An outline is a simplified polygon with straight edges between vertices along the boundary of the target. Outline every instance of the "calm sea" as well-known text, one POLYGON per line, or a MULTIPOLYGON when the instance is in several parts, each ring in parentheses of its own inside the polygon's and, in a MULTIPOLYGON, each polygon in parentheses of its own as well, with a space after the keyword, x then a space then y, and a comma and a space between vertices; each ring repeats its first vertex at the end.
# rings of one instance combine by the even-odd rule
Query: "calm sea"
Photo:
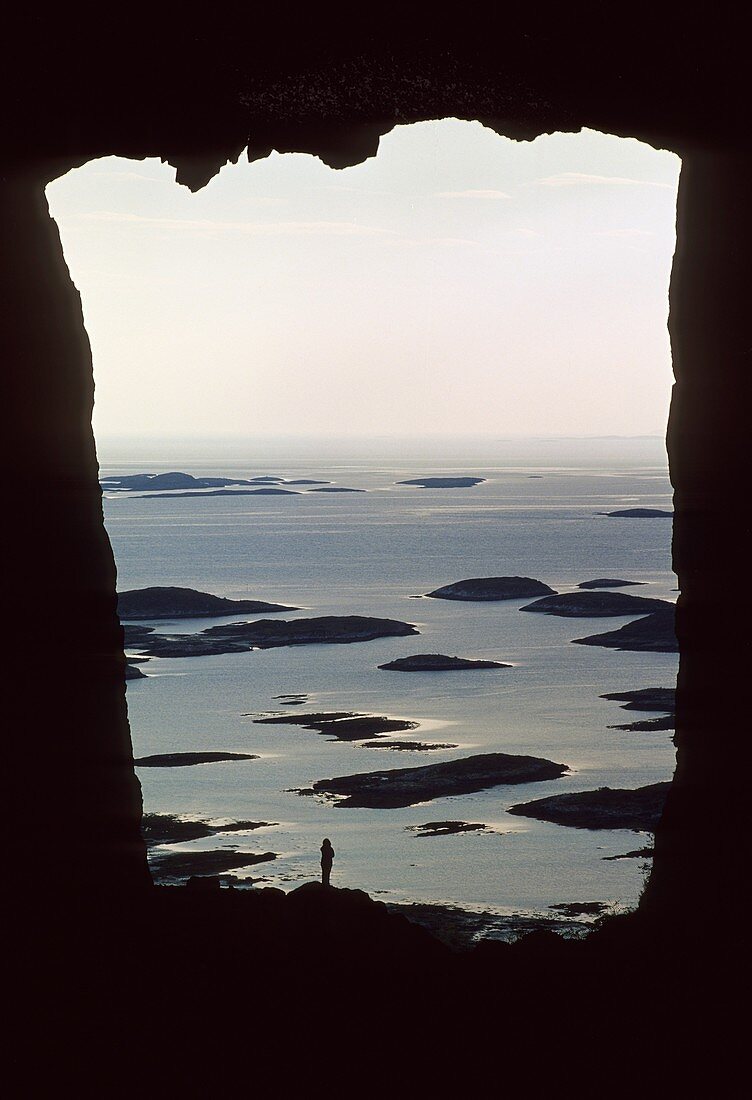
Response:
MULTIPOLYGON (((663 441, 607 439, 406 444, 300 444, 292 441, 99 445, 103 474, 174 470, 209 475, 318 478, 365 493, 194 499, 150 499, 133 495, 105 499, 105 516, 123 589, 154 585, 186 586, 234 598, 257 598, 299 605, 296 615, 359 614, 398 618, 416 624, 421 635, 355 644, 283 648, 225 656, 149 661, 146 678, 128 684, 128 704, 136 755, 203 749, 258 753, 259 760, 167 769, 140 769, 146 810, 228 820, 251 819, 276 823, 248 834, 234 833, 181 847, 275 852, 276 861, 238 872, 287 889, 317 875, 320 839, 329 835, 336 851, 334 884, 364 889, 384 900, 438 902, 510 912, 544 912, 552 903, 594 901, 632 907, 642 887, 645 868, 639 859, 603 860, 645 845, 648 838, 623 831, 584 831, 511 816, 506 811, 514 802, 601 786, 634 787, 671 778, 674 759, 670 733, 617 731, 607 726, 640 717, 598 697, 605 692, 674 685, 676 655, 627 653, 570 644, 572 639, 619 626, 628 619, 567 619, 519 613, 523 601, 477 604, 408 598, 464 577, 522 575, 537 578, 564 592, 593 577, 617 577, 646 582, 635 594, 675 599, 670 520, 616 520, 595 514, 618 506, 672 506, 663 441), (571 773, 561 780, 492 790, 398 810, 343 809, 291 792, 320 779, 363 771, 431 763, 490 750, 541 756, 569 765, 571 773), (420 723, 406 738, 456 743, 458 749, 418 754, 337 742, 291 725, 258 726, 245 714, 279 711, 282 693, 307 693, 306 710, 347 710, 404 718, 420 723), (511 669, 437 674, 400 674, 377 669, 383 662, 420 651, 487 658, 513 663, 511 669), (410 477, 464 474, 488 479, 474 489, 428 490, 395 484, 410 477), (444 819, 485 823, 487 832, 421 839, 407 827, 444 819)), ((153 624, 169 631, 203 629, 214 620, 153 624)))

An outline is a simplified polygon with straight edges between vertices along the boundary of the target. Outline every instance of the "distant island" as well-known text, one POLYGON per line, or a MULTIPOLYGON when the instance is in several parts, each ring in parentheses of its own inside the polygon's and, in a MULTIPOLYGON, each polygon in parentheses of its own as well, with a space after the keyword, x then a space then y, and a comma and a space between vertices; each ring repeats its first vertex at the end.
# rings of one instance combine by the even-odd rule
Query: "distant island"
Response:
POLYGON ((218 477, 197 477, 181 472, 171 472, 167 473, 147 473, 115 476, 111 475, 100 479, 100 485, 107 491, 140 491, 220 488, 232 485, 249 485, 258 479, 245 479, 218 477))
POLYGON ((214 655, 293 645, 354 643, 384 637, 413 635, 419 633, 413 625, 396 620, 364 616, 326 616, 285 621, 263 619, 248 623, 237 623, 215 626, 196 634, 157 634, 152 627, 125 626, 126 648, 136 649, 151 656, 171 658, 214 655))
POLYGON ((596 514, 617 518, 650 518, 673 517, 673 511, 649 508, 639 508, 639 507, 605 512, 600 512, 596 514))
POLYGON ((508 668, 513 666, 496 661, 467 659, 439 654, 420 654, 397 659, 378 666, 379 669, 403 672, 438 672, 474 669, 489 669, 508 668))
POLYGON ((208 851, 199 849, 188 851, 151 851, 149 855, 150 871, 157 882, 176 882, 195 876, 208 876, 217 875, 230 871, 271 861, 277 858, 272 852, 256 853, 232 851, 225 848, 208 851))
POLYGON ((141 829, 143 838, 148 846, 186 842, 224 833, 244 832, 272 826, 277 823, 246 820, 218 823, 211 821, 194 819, 172 814, 147 813, 143 815, 141 829))
POLYGON ((607 588, 617 588, 631 586, 642 585, 646 582, 608 578, 601 578, 583 582, 581 582, 577 587, 585 590, 607 588))
POLYGON ((471 793, 501 785, 531 783, 559 778, 569 770, 567 766, 541 758, 494 753, 471 756, 453 761, 416 767, 354 774, 315 782, 312 789, 315 794, 338 796, 337 807, 384 808, 397 808, 455 795, 471 793))
POLYGON ((554 589, 540 581, 526 577, 489 577, 487 578, 472 578, 451 583, 425 594, 429 598, 462 601, 500 601, 556 594, 554 589))
MULTIPOLYGON (((297 495, 297 491, 284 486, 329 486, 330 482, 318 479, 304 478, 287 479, 277 475, 264 475, 247 478, 213 477, 199 477, 179 471, 164 473, 143 473, 127 475, 109 475, 100 479, 100 486, 104 492, 135 492, 146 493, 157 498, 177 496, 185 497, 247 495, 254 493, 297 495), (249 486, 254 488, 232 490, 228 486, 249 486), (196 492, 179 492, 182 490, 193 490, 196 492)), ((366 490, 334 489, 330 491, 364 491, 366 490)))
POLYGON ((600 698, 621 703, 622 709, 642 711, 665 711, 674 712, 676 703, 676 688, 653 687, 655 688, 636 689, 632 691, 604 693, 600 698))
POLYGON ((309 493, 363 493, 367 491, 360 488, 353 488, 328 485, 324 487, 311 489, 308 490, 309 493))
POLYGON ((628 615, 637 615, 666 608, 673 610, 673 605, 659 599, 642 597, 620 592, 600 591, 581 591, 545 597, 525 606, 519 610, 565 617, 610 617, 628 615))
POLYGON ((473 487, 488 480, 484 478, 463 476, 464 477, 431 477, 411 479, 398 482, 395 484, 402 485, 415 486, 425 488, 462 488, 473 487))
POLYGON ((665 652, 679 652, 679 647, 675 632, 675 607, 668 603, 665 608, 629 623, 616 630, 573 640, 577 644, 606 647, 624 651, 665 652))
POLYGON ((293 606, 250 600, 235 600, 217 596, 189 588, 169 586, 155 586, 118 593, 118 615, 125 620, 147 620, 214 617, 247 613, 256 614, 298 610, 293 606))
POLYGON ((657 732, 675 729, 675 699, 676 693, 674 688, 647 688, 624 692, 606 693, 601 698, 620 702, 623 709, 635 711, 666 711, 665 716, 640 720, 611 726, 608 728, 636 732, 657 732))
POLYGON ((366 715, 349 712, 322 712, 309 714, 296 713, 255 718, 254 724, 275 724, 296 725, 323 735, 331 735, 334 739, 342 741, 358 741, 381 736, 385 734, 409 731, 418 727, 418 722, 401 719, 395 719, 377 715, 366 715))
POLYGON ((252 489, 221 489, 204 491, 172 492, 150 492, 148 496, 139 499, 177 499, 223 497, 243 497, 251 495, 277 496, 284 495, 300 495, 300 491, 277 487, 264 487, 252 489))
POLYGON ((408 831, 414 831, 418 837, 435 837, 455 835, 462 833, 487 831, 487 826, 482 823, 473 823, 457 820, 427 822, 420 825, 407 826, 408 831))
POLYGON ((256 755, 243 753, 227 752, 177 752, 175 753, 158 754, 135 759, 134 764, 138 767, 180 767, 230 761, 259 759, 256 755))
POLYGON ((635 789, 614 789, 606 787, 588 791, 555 795, 510 807, 509 813, 578 828, 595 830, 606 829, 627 829, 635 831, 654 831, 661 817, 670 782, 662 782, 635 789))

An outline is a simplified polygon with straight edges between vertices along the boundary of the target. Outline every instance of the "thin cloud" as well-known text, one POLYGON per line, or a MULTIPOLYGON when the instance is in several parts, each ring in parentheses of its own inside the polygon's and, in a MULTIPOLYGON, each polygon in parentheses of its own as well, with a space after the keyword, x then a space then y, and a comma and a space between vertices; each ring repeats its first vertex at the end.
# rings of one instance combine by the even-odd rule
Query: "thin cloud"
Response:
POLYGON ((130 224, 177 233, 204 234, 235 233, 253 236, 302 236, 306 235, 367 237, 394 236, 393 231, 351 222, 325 221, 253 222, 233 221, 220 221, 208 219, 178 219, 150 217, 122 212, 96 211, 82 216, 87 220, 119 224, 130 224))
POLYGON ((452 199, 471 199, 492 200, 511 199, 510 195, 502 191, 489 189, 480 189, 476 190, 450 191, 438 192, 434 197, 452 199))
POLYGON ((672 184, 663 182, 622 177, 598 175, 573 172, 564 172, 533 181, 535 186, 543 186, 557 188, 585 186, 592 186, 649 187, 673 190, 672 184))

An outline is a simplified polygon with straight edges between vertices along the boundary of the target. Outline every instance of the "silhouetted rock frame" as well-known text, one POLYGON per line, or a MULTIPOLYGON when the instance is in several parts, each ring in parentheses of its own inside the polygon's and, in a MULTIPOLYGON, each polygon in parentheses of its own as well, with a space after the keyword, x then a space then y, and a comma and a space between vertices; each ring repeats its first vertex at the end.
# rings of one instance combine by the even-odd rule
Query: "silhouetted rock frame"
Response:
POLYGON ((9 487, 11 653, 5 664, 25 722, 6 743, 11 773, 20 777, 16 820, 24 820, 25 870, 13 870, 18 886, 67 898, 136 890, 150 883, 140 830, 141 794, 134 772, 125 698, 123 636, 116 612, 116 569, 104 525, 91 420, 93 397, 92 359, 81 308, 43 192, 47 182, 98 156, 161 157, 175 167, 177 182, 196 191, 244 151, 254 161, 275 150, 311 152, 336 169, 376 155, 380 136, 399 124, 449 116, 477 121, 516 140, 588 127, 674 150, 682 159, 669 320, 675 378, 667 439, 675 506, 673 557, 681 591, 677 611, 680 663, 677 698, 677 772, 656 838, 654 867, 640 910, 669 922, 688 907, 698 914, 735 896, 748 779, 737 762, 744 729, 727 710, 719 720, 716 703, 723 685, 742 681, 748 665, 748 588, 739 588, 749 563, 748 520, 743 502, 749 483, 748 406, 743 397, 750 372, 748 296, 752 178, 744 38, 724 16, 621 21, 617 34, 600 22, 551 11, 467 19, 401 15, 399 22, 369 20, 367 34, 317 11, 295 20, 230 5, 200 27, 152 10, 148 22, 125 20, 104 43, 65 11, 11 15, 5 31, 13 48, 1 75, 3 100, 12 110, 3 134, 2 273, 9 343, 10 409, 20 471, 9 487), (76 618, 59 624, 50 605, 62 591, 76 618), (44 852, 44 881, 33 856, 44 852))

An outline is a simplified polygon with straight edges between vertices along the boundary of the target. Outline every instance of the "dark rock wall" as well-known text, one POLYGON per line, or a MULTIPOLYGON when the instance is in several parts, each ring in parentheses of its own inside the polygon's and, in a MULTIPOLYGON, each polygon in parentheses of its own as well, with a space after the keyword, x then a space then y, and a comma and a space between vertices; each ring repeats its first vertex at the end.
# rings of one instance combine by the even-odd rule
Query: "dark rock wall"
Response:
POLYGON ((444 25, 400 17, 399 27, 374 18, 366 28, 325 21, 317 14, 274 20, 230 3, 207 26, 150 14, 86 29, 68 13, 17 16, 6 28, 11 57, 0 75, 0 98, 10 109, 4 132, 2 290, 9 341, 5 367, 11 381, 11 428, 20 478, 11 485, 8 588, 9 700, 20 715, 6 737, 17 799, 14 813, 30 849, 15 853, 33 881, 109 891, 148 881, 139 833, 140 795, 133 768, 124 692, 122 638, 115 610, 115 569, 103 523, 91 422, 93 387, 90 351, 81 311, 42 192, 46 182, 77 164, 101 155, 161 156, 177 167, 178 180, 196 189, 247 146, 250 159, 289 149, 315 152, 335 167, 375 154, 379 136, 398 123, 445 115, 480 119, 502 134, 520 138, 584 125, 670 147, 684 157, 678 216, 679 237, 671 293, 671 332, 677 375, 669 432, 671 471, 676 493, 674 556, 682 590, 678 628, 682 651, 677 704, 678 765, 644 907, 669 917, 687 902, 727 899, 736 887, 731 861, 741 838, 731 820, 744 795, 737 755, 744 728, 715 705, 722 692, 745 682, 748 533, 744 494, 749 472, 744 390, 750 371, 748 305, 750 238, 749 193, 749 107, 743 34, 728 21, 685 17, 681 27, 623 21, 618 27, 561 15, 498 17, 463 28, 454 17, 444 25), (61 591, 78 610, 74 621, 57 622, 51 610, 61 591))
POLYGON ((703 148, 684 152, 677 212, 677 243, 670 288, 670 330, 675 377, 667 441, 675 500, 673 558, 681 589, 677 612, 677 634, 680 645, 676 727, 677 769, 662 823, 656 838, 655 868, 643 904, 652 909, 685 902, 712 910, 722 909, 734 898, 745 861, 748 803, 748 704, 744 698, 752 653, 748 626, 751 604, 747 574, 750 568, 749 465, 749 400, 752 357, 749 292, 752 285, 752 156, 748 150, 703 148))
POLYGON ((4 732, 10 803, 5 805, 6 845, 13 850, 6 866, 28 884, 89 893, 102 889, 109 893, 149 882, 139 828, 141 807, 140 788, 134 773, 126 707, 122 631, 116 615, 115 566, 103 519, 91 419, 94 392, 91 353, 84 325, 80 298, 71 281, 55 223, 50 217, 41 180, 17 177, 2 184, 2 300, 11 336, 10 351, 4 366, 9 386, 12 474, 6 482, 6 639, 6 707, 13 715, 4 732), (62 619, 54 613, 63 592, 65 606, 76 610, 62 619))

